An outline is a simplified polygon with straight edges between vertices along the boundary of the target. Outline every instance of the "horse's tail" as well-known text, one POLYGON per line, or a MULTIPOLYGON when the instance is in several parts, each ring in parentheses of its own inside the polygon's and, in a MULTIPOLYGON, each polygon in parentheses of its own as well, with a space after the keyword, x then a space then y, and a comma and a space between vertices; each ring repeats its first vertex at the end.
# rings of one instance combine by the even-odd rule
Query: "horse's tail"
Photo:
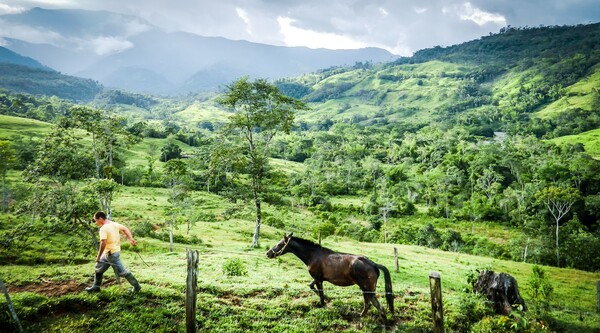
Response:
POLYGON ((394 297, 392 289, 391 277, 389 271, 385 266, 375 263, 375 266, 382 271, 383 271, 384 275, 385 283, 385 295, 388 306, 390 313, 392 313, 393 315, 394 309, 394 297))

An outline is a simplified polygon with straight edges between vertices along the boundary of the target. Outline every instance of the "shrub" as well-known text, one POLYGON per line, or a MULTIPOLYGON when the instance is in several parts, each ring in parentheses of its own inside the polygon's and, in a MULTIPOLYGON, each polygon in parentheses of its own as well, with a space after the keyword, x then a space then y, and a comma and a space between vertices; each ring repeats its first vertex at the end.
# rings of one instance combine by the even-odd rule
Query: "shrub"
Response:
POLYGON ((422 246, 426 246, 432 248, 437 248, 441 246, 442 242, 441 236, 440 234, 431 223, 429 223, 421 229, 417 234, 417 244, 422 246))
POLYGON ((245 276, 249 273, 248 272, 243 262, 238 258, 231 258, 226 260, 222 267, 223 273, 226 276, 245 276))
POLYGON ((274 228, 283 229, 285 226, 284 222, 280 219, 273 216, 269 216, 264 219, 264 223, 267 225, 274 227, 274 228))
POLYGON ((529 291, 530 295, 534 301, 538 303, 542 308, 546 308, 551 300, 554 289, 550 282, 550 279, 542 267, 535 265, 532 268, 532 274, 528 280, 529 286, 529 291))
POLYGON ((456 303, 456 307, 450 307, 447 311, 447 323, 448 327, 457 332, 468 332, 472 325, 480 321, 484 318, 493 314, 493 310, 488 306, 486 306, 484 296, 469 292, 467 293, 461 293, 457 299, 452 301, 452 303, 456 303))
POLYGON ((442 242, 441 249, 447 251, 457 252, 464 243, 464 242, 460 233, 452 230, 444 230, 441 234, 441 238, 442 242))
POLYGON ((531 318, 528 314, 517 311, 513 311, 507 316, 487 316, 471 327, 470 332, 484 333, 488 333, 504 332, 509 333, 513 332, 517 333, 526 332, 550 332, 549 328, 542 322, 537 321, 535 318, 531 318))

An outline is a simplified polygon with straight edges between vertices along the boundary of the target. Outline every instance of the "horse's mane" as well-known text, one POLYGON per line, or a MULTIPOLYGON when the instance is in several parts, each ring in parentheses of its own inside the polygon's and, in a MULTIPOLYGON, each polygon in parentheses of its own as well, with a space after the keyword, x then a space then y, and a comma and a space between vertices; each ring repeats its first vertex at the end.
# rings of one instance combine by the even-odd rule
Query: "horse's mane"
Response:
POLYGON ((318 244, 310 240, 304 239, 299 237, 293 236, 292 239, 305 246, 314 248, 318 248, 334 252, 333 250, 329 249, 318 244))

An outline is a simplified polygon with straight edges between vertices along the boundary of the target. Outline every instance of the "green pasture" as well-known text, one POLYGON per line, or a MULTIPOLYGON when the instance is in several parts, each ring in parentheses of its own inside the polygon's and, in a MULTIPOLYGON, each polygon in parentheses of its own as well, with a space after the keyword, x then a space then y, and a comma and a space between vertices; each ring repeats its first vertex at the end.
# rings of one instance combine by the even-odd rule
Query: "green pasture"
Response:
MULTIPOLYGON (((466 310, 465 306, 476 304, 474 296, 464 291, 467 286, 467 275, 481 267, 511 274, 518 280, 520 290, 530 309, 528 315, 549 320, 560 331, 600 332, 600 315, 596 313, 596 281, 600 279, 600 274, 553 267, 543 267, 551 279, 555 292, 548 308, 544 310, 528 294, 532 265, 528 264, 399 244, 364 243, 335 236, 323 238, 322 245, 341 252, 362 254, 390 269, 394 289, 396 310, 381 320, 373 309, 361 319, 362 297, 357 287, 337 287, 325 282, 324 286, 328 301, 326 307, 320 309, 317 296, 308 289, 311 278, 304 264, 292 254, 269 260, 265 254, 267 249, 279 241, 282 235, 293 231, 296 236, 316 240, 310 226, 319 220, 303 209, 284 210, 265 205, 265 217, 286 218, 288 227, 282 230, 264 223, 261 229, 260 248, 249 249, 254 228, 252 204, 227 202, 218 196, 202 192, 194 192, 189 216, 193 217, 189 234, 185 222, 176 226, 175 234, 188 239, 193 236, 200 240, 193 244, 175 243, 171 253, 169 242, 150 237, 136 236, 139 242, 136 248, 123 244, 122 259, 143 285, 141 293, 130 296, 125 280, 119 285, 110 270, 105 274, 105 288, 98 294, 89 294, 82 290, 92 282, 94 248, 86 254, 75 253, 71 259, 65 257, 68 237, 56 235, 50 243, 41 243, 42 256, 54 258, 52 263, 33 265, 3 264, 0 272, 26 332, 75 331, 106 332, 116 329, 133 332, 150 331, 185 332, 184 298, 186 275, 186 248, 199 251, 197 319, 199 330, 210 332, 265 332, 276 331, 299 332, 425 332, 431 330, 428 275, 434 271, 441 272, 447 331, 460 332, 466 316, 492 316, 486 308, 466 310), (226 266, 236 261, 246 273, 236 276, 226 274, 226 266), (394 248, 398 253, 398 272, 395 267, 394 248)), ((169 229, 164 210, 168 205, 166 189, 125 187, 116 195, 113 206, 113 218, 130 226, 135 235, 140 226, 148 222, 160 232, 169 229)), ((476 230, 499 238, 510 237, 508 231, 504 234, 499 226, 489 223, 487 232, 481 225, 476 230)), ((339 197, 331 200, 336 205, 362 205, 359 199, 339 197)), ((380 276, 378 288, 378 297, 384 305, 383 280, 380 276)), ((11 218, 1 214, 0 228, 6 227, 11 218)), ((12 323, 6 311, 0 318, 4 326, 12 323)), ((422 223, 426 221, 407 219, 406 223, 422 223)), ((0 309, 6 309, 6 302, 2 298, 0 309)))
POLYGON ((185 124, 194 125, 202 121, 217 121, 222 122, 226 121, 230 113, 226 111, 221 107, 218 107, 215 102, 210 101, 208 102, 195 102, 183 110, 176 113, 176 114, 185 124))
POLYGON ((0 139, 10 139, 14 136, 38 138, 42 138, 50 133, 52 129, 52 125, 48 123, 36 120, 17 117, 2 115, 0 115, 0 139))
POLYGON ((562 97, 554 102, 546 106, 535 114, 537 117, 544 118, 550 118, 558 115, 566 110, 572 110, 579 109, 591 112, 595 112, 594 106, 598 104, 597 100, 600 100, 600 65, 596 65, 591 71, 591 74, 585 78, 570 86, 564 88, 564 92, 562 97))
POLYGON ((600 129, 596 129, 579 134, 575 135, 570 135, 557 138, 550 140, 558 145, 567 144, 573 145, 577 143, 581 143, 584 147, 586 152, 596 159, 600 159, 600 129))

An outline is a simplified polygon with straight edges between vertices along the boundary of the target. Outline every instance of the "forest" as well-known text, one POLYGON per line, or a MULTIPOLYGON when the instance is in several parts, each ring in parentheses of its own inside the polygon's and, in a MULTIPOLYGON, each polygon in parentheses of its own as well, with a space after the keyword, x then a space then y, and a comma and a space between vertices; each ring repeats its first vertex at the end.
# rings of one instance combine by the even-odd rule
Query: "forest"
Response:
MULTIPOLYGON (((585 271, 595 274, 600 270, 600 145, 597 132, 600 125, 600 24, 570 27, 507 28, 478 40, 445 48, 434 47, 388 64, 357 63, 272 82, 241 78, 217 92, 174 97, 149 95, 99 88, 94 82, 85 81, 69 95, 34 86, 27 91, 5 87, 0 93, 0 172, 2 179, 2 210, 0 226, 0 262, 13 265, 49 265, 64 262, 59 249, 69 248, 69 264, 86 264, 97 243, 97 229, 90 217, 99 208, 131 222, 136 236, 176 245, 205 246, 206 238, 189 231, 199 224, 242 220, 246 226, 240 237, 251 249, 265 247, 259 232, 262 225, 269 241, 281 230, 321 241, 344 239, 371 244, 397 244, 536 265, 585 271), (134 191, 165 199, 143 206, 118 199, 134 191), (56 244, 53 251, 40 246, 41 241, 56 244), (144 207, 152 211, 152 220, 145 218, 144 207)), ((556 331, 568 331, 572 324, 552 322, 556 331)), ((452 330, 468 331, 456 317, 452 330)), ((482 318, 470 318, 473 325, 482 318)))

